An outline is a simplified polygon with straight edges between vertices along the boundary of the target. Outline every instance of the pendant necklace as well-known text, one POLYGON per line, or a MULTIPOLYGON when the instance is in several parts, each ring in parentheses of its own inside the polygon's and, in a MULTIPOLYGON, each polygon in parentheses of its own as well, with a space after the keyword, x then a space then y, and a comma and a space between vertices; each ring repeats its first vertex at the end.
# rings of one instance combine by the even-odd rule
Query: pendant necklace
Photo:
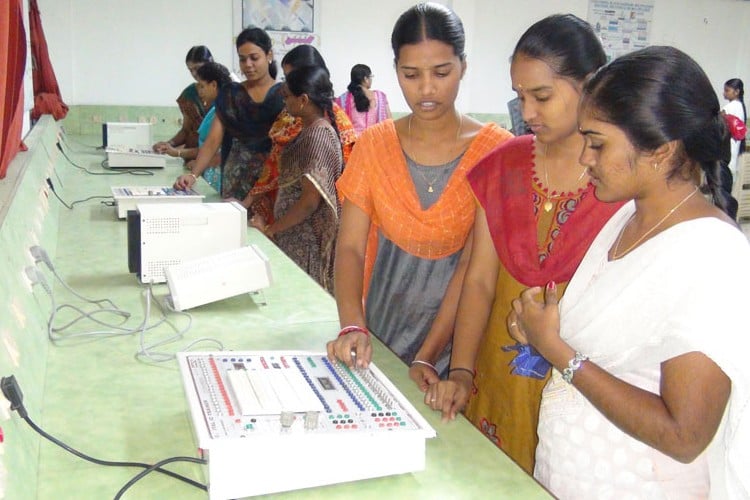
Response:
POLYGON ((680 201, 661 219, 626 249, 621 254, 619 251, 619 246, 624 233, 627 228, 634 219, 635 214, 632 215, 619 234, 612 252, 612 260, 617 260, 631 251, 663 223, 678 209, 692 197, 698 191, 698 187, 694 187, 696 188, 680 201))
MULTIPOLYGON (((545 183, 546 186, 545 199, 543 206, 544 211, 548 213, 552 210, 554 206, 553 199, 558 198, 563 195, 557 196, 550 195, 551 189, 548 178, 547 160, 547 156, 548 144, 544 144, 544 159, 543 163, 544 167, 545 183)), ((575 182, 580 182, 587 170, 585 166, 583 170, 575 182)))
MULTIPOLYGON (((443 172, 439 172, 432 180, 428 179, 421 171, 420 169, 415 169, 415 171, 423 180, 427 186, 427 193, 433 193, 434 191, 433 185, 434 185, 443 172)), ((461 132, 463 116, 459 114, 459 121, 458 128, 456 134, 455 141, 455 145, 457 145, 460 137, 460 132, 461 132)), ((408 134, 409 140, 412 146, 414 145, 412 139, 411 130, 411 126, 413 114, 409 116, 408 125, 408 134)), ((419 166, 423 166, 419 162, 414 159, 415 163, 419 166)))

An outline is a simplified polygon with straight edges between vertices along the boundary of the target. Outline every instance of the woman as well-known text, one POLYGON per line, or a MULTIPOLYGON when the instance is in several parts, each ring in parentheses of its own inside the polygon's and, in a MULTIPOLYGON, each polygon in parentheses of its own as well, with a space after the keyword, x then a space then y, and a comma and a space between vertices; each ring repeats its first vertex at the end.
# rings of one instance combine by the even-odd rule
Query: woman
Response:
POLYGON ((272 42, 266 32, 258 28, 247 28, 238 35, 236 45, 241 69, 246 78, 242 84, 232 83, 222 88, 215 102, 217 118, 213 122, 207 138, 200 150, 190 173, 180 176, 175 183, 175 189, 191 188, 197 178, 210 165, 211 159, 221 147, 222 163, 222 188, 221 193, 224 198, 240 200, 250 214, 257 212, 267 217, 272 209, 270 198, 266 196, 251 197, 249 192, 263 172, 263 166, 271 147, 271 141, 268 136, 269 129, 283 107, 283 100, 280 92, 281 84, 275 82, 277 68, 273 59, 272 42))
MULTIPOLYGON (((198 127, 206 113, 206 108, 198 93, 196 83, 192 83, 185 88, 176 101, 182 114, 182 127, 170 140, 158 142, 152 146, 155 152, 165 153, 168 148, 183 146, 190 149, 198 146, 198 127)), ((200 45, 191 47, 186 56, 185 63, 192 77, 197 81, 197 69, 207 62, 213 62, 213 56, 206 46, 200 45)))
MULTIPOLYGON (((214 102, 221 88, 232 82, 231 76, 227 68, 217 62, 207 62, 196 70, 196 87, 200 98, 207 111, 198 128, 198 146, 193 148, 175 148, 169 145, 163 153, 185 159, 187 169, 191 170, 195 164, 199 149, 205 141, 215 116, 214 102)), ((221 192, 220 154, 215 154, 208 167, 203 171, 202 176, 216 191, 221 192)))
MULTIPOLYGON (((281 111, 271 127, 269 135, 272 141, 272 147, 266 162, 263 174, 251 191, 252 197, 266 194, 274 201, 278 190, 279 159, 284 147, 292 141, 302 129, 302 120, 289 113, 286 108, 281 111)), ((294 69, 306 66, 318 66, 329 71, 323 58, 316 48, 310 45, 299 45, 290 50, 282 59, 281 64, 283 72, 285 76, 294 69)), ((346 113, 334 102, 333 107, 333 112, 343 154, 343 161, 346 162, 357 139, 357 135, 346 113)), ((271 216, 266 222, 274 222, 271 216)))
POLYGON ((357 64, 352 67, 350 74, 351 80, 347 88, 349 90, 338 98, 339 105, 343 108, 351 120, 357 133, 360 134, 368 127, 392 117, 385 93, 378 90, 371 90, 373 76, 370 68, 363 64, 357 64))
POLYGON ((471 246, 474 205, 465 175, 487 151, 512 136, 494 124, 482 124, 456 111, 455 101, 466 66, 464 50, 465 38, 461 21, 453 11, 440 4, 421 3, 406 11, 396 22, 391 39, 399 85, 412 113, 396 121, 389 120, 369 128, 363 133, 337 186, 343 201, 342 217, 336 252, 335 275, 335 293, 342 329, 337 339, 327 344, 329 356, 352 366, 354 351, 357 366, 366 366, 371 358, 370 332, 376 335, 412 368, 409 373, 423 391, 428 382, 447 370, 456 305, 471 246))
POLYGON ((750 448, 750 371, 744 346, 747 331, 745 287, 750 280, 750 249, 746 238, 720 208, 724 203, 718 183, 718 166, 726 130, 717 97, 705 73, 689 56, 671 47, 651 47, 623 56, 602 69, 585 86, 578 123, 587 143, 580 160, 591 173, 597 198, 607 202, 630 201, 617 212, 597 236, 577 270, 558 309, 555 283, 548 283, 542 300, 540 286, 526 291, 513 303, 514 313, 509 319, 510 331, 519 342, 529 342, 556 368, 543 393, 535 476, 559 498, 750 498, 750 475, 746 474, 750 448))
MULTIPOLYGON (((722 112, 727 115, 731 115, 735 116, 745 123, 747 118, 744 100, 744 85, 742 80, 738 78, 734 78, 725 82, 723 95, 725 99, 729 101, 722 109, 722 112)), ((738 140, 731 138, 731 159, 728 166, 734 178, 736 177, 738 156, 745 150, 745 139, 738 140)))
POLYGON ((521 103, 523 116, 534 135, 520 136, 498 147, 479 163, 468 178, 479 205, 474 231, 475 238, 470 264, 461 294, 454 338, 449 379, 431 387, 425 399, 432 408, 442 410, 444 418, 451 419, 468 402, 466 416, 525 470, 531 473, 536 442, 535 431, 543 380, 532 377, 533 367, 513 366, 529 354, 506 349, 514 343, 504 325, 512 299, 525 288, 555 280, 562 291, 594 237, 617 207, 596 201, 585 167, 577 162, 584 142, 576 127, 577 105, 584 80, 607 61, 600 42, 588 23, 572 15, 554 15, 535 23, 522 35, 511 56, 511 81, 521 103))
POLYGON ((270 238, 296 263, 329 292, 333 293, 333 254, 339 215, 339 207, 334 184, 341 174, 342 160, 341 146, 333 116, 333 89, 326 69, 319 66, 305 66, 288 73, 283 91, 286 111, 302 121, 302 130, 284 149, 280 159, 279 190, 274 209, 274 222, 268 225, 262 215, 255 215, 251 220, 251 225, 261 230, 270 238))

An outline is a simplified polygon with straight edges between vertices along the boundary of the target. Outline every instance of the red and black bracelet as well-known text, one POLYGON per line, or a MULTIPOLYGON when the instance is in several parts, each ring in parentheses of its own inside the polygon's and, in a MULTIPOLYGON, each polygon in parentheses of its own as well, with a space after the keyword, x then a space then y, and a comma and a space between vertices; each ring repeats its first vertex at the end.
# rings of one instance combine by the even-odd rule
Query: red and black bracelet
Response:
POLYGON ((371 333, 364 327, 359 326, 355 325, 350 325, 352 326, 347 326, 341 329, 339 333, 338 332, 338 337, 341 337, 350 333, 355 332, 363 332, 367 337, 371 333))

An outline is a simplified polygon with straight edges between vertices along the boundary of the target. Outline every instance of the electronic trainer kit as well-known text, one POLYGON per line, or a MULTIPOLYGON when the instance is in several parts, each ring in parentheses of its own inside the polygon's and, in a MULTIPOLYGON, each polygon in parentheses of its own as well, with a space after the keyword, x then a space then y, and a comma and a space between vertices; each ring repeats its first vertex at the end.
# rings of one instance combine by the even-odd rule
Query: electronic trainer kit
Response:
POLYGON ((170 186, 129 186, 125 187, 111 187, 112 194, 115 201, 118 219, 126 219, 128 210, 135 210, 137 204, 146 203, 202 203, 205 196, 191 189, 183 190, 177 190, 170 186))
POLYGON ((259 351, 255 352, 178 352, 178 359, 199 450, 208 461, 209 495, 212 500, 250 496, 423 470, 425 466, 425 440, 436 436, 435 431, 379 369, 371 363, 367 369, 350 369, 341 363, 329 361, 325 354, 288 351, 259 351))

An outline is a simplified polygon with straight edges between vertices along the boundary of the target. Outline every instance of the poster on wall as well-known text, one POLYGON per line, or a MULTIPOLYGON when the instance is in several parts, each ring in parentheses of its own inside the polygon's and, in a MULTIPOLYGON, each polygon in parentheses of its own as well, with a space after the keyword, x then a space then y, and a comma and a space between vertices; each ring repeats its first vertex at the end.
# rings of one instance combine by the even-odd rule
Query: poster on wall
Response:
POLYGON ((312 33, 314 29, 314 0, 243 0, 242 17, 243 27, 252 26, 263 28, 267 31, 278 31, 312 33))
POLYGON ((314 33, 284 32, 275 32, 269 31, 268 33, 273 43, 274 59, 279 62, 283 59, 284 55, 293 48, 299 45, 308 44, 319 48, 319 36, 314 33))
POLYGON ((655 0, 638 0, 632 1, 610 0, 589 0, 588 21, 594 29, 602 42, 608 61, 625 54, 646 47, 650 44, 650 36, 653 20, 653 10, 655 0))
MULTIPOLYGON (((247 27, 260 27, 267 31, 273 42, 274 59, 278 62, 293 48, 299 45, 308 44, 320 47, 320 37, 314 30, 316 22, 316 14, 314 6, 314 0, 233 0, 234 33, 238 32, 247 27)), ((239 71, 238 63, 234 61, 235 70, 239 71)))

